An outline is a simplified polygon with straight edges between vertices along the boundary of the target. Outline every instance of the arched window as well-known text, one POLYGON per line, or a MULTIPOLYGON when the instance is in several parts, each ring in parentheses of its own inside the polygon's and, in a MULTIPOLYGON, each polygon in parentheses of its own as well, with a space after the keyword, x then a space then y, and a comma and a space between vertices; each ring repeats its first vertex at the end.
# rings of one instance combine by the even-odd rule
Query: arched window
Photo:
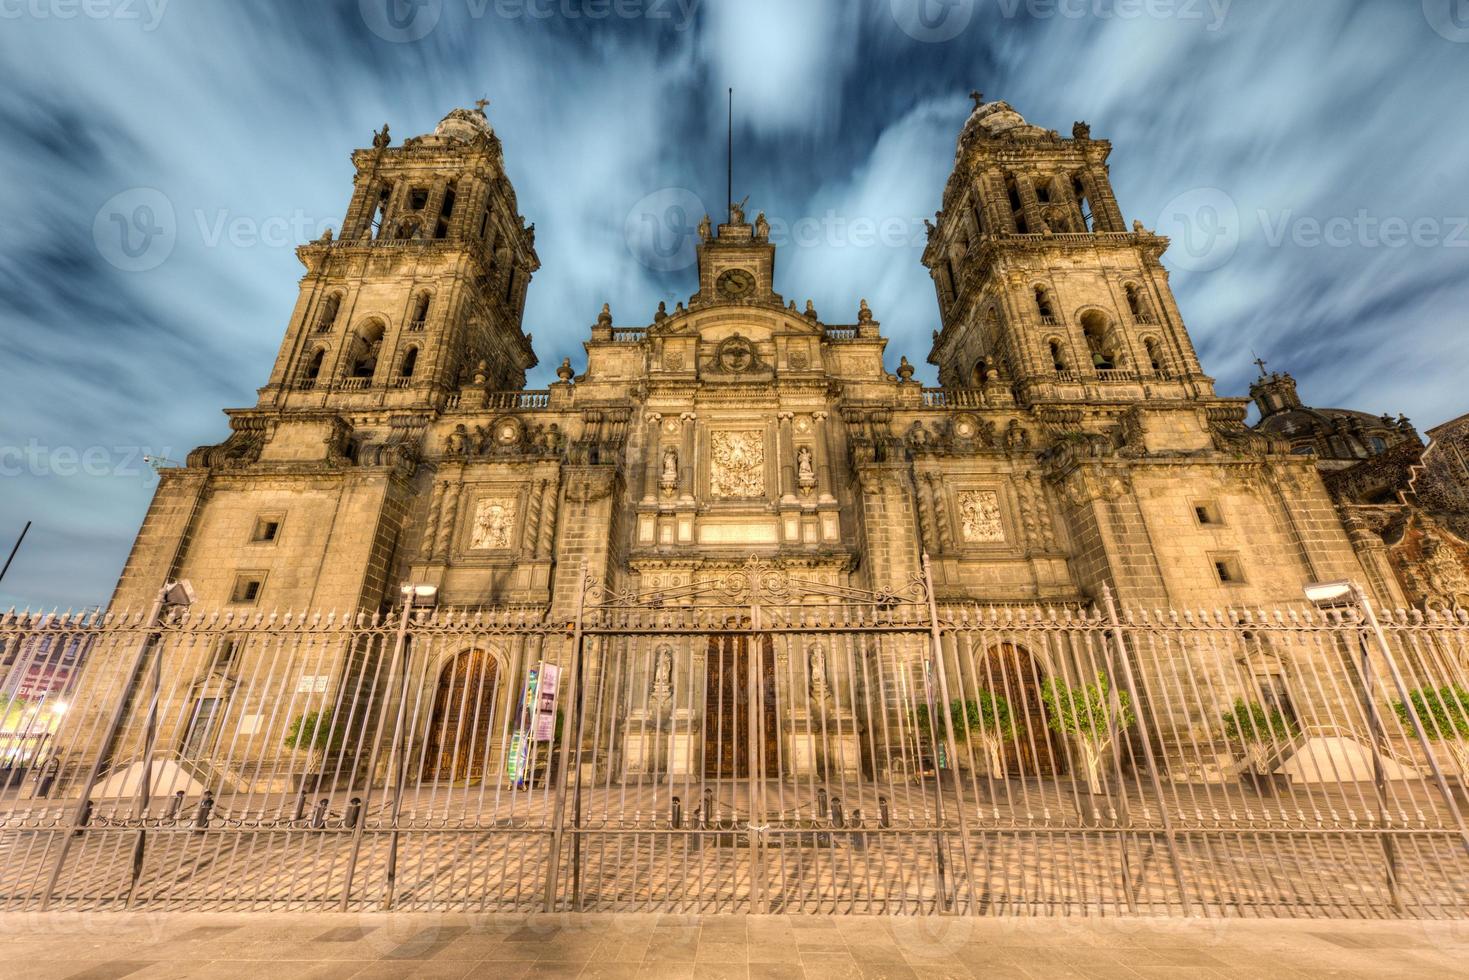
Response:
POLYGON ((386 184, 380 188, 378 199, 374 207, 371 224, 372 238, 376 239, 384 235, 387 224, 387 214, 392 188, 392 184, 386 184))
POLYGON ((1156 338, 1150 337, 1146 337, 1143 342, 1149 361, 1150 368, 1154 374, 1163 374, 1164 370, 1161 358, 1161 352, 1159 344, 1156 338))
POLYGON ((1013 176, 1007 176, 1005 185, 1009 204, 1017 233, 1024 234, 1029 233, 1023 205, 1016 180, 1013 176))
POLYGON ((1374 454, 1381 454, 1386 452, 1388 447, 1386 441, 1380 436, 1375 435, 1370 438, 1370 446, 1374 454))
POLYGON ((1049 350, 1053 363, 1054 369, 1058 372, 1062 372, 1066 370, 1066 366, 1062 351, 1061 342, 1057 339, 1051 339, 1048 344, 1049 350))
POLYGON ((404 355, 400 365, 399 374, 399 378, 411 378, 414 373, 418 351, 418 347, 410 347, 404 355))
POLYGON ((990 379, 990 369, 986 358, 980 357, 974 366, 972 372, 972 382, 973 386, 978 387, 983 385, 990 379))
POLYGON ((375 374, 379 355, 381 350, 385 328, 381 321, 372 320, 360 328, 353 342, 347 375, 352 378, 371 379, 375 374))
POLYGON ((1103 314, 1095 310, 1090 310, 1083 314, 1080 321, 1091 357, 1093 368, 1097 370, 1111 370, 1115 368, 1117 361, 1113 347, 1109 322, 1103 314))
POLYGON ((326 348, 319 348, 309 357, 302 378, 305 388, 313 385, 320 375, 323 366, 326 348))
POLYGON ((1152 317, 1146 299, 1137 285, 1132 283, 1128 283, 1124 285, 1126 299, 1132 319, 1139 323, 1152 323, 1152 317))
POLYGON ((422 331, 425 327, 431 300, 431 294, 424 292, 417 296, 408 328, 411 331, 422 331))
POLYGON ((341 299, 341 293, 333 293, 327 297, 323 304, 318 319, 316 333, 329 333, 334 327, 339 314, 341 299))
POLYGON ((456 186, 455 182, 450 182, 445 192, 437 221, 434 236, 437 240, 447 238, 456 201, 456 186))
POLYGON ((1087 231, 1094 230, 1093 217, 1085 188, 1084 182, 1080 174, 1074 174, 1072 178, 1072 192, 1078 209, 1081 226, 1087 231))
POLYGON ((1036 307, 1043 323, 1052 324, 1057 322, 1049 294, 1045 286, 1037 285, 1034 289, 1036 307))

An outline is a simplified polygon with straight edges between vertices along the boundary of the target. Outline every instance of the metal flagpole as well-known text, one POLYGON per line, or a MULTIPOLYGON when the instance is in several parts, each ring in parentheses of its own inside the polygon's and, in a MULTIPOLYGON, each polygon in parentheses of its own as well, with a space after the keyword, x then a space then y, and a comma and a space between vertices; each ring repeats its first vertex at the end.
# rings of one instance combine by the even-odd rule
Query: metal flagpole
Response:
POLYGON ((0 570, 0 580, 2 580, 14 559, 22 543, 32 524, 32 522, 28 520, 25 525, 10 553, 4 565, 0 570))

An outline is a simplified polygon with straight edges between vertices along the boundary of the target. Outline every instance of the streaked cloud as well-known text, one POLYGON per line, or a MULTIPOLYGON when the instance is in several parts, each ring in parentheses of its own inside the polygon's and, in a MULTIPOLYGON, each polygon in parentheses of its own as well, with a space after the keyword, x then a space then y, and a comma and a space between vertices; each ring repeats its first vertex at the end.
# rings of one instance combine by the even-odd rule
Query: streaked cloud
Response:
POLYGON ((339 222, 351 185, 349 153, 386 120, 397 139, 428 130, 446 110, 487 94, 524 215, 535 224, 544 267, 531 288, 526 324, 536 335, 542 385, 564 355, 581 362, 580 345, 603 300, 624 324, 646 323, 659 299, 684 299, 693 287, 689 270, 649 267, 627 243, 628 218, 645 200, 692 199, 717 215, 724 202, 724 89, 737 88, 736 192, 792 232, 780 254, 777 288, 833 321, 851 320, 866 295, 891 338, 889 368, 905 353, 931 379, 924 357, 937 316, 916 238, 882 236, 896 224, 915 229, 937 208, 971 87, 1012 102, 1034 123, 1065 132, 1080 117, 1114 142, 1113 173, 1124 214, 1158 226, 1169 203, 1204 188, 1223 193, 1237 218, 1235 252, 1208 271, 1190 271, 1175 242, 1173 286, 1202 355, 1224 392, 1243 393, 1253 349, 1298 377, 1309 401, 1407 413, 1424 428, 1462 412, 1469 235, 1454 225, 1469 209, 1468 133, 1459 104, 1469 73, 1469 45, 1416 4, 1178 3, 1202 16, 1121 17, 1110 3, 949 2, 918 7, 906 1, 615 3, 604 17, 598 4, 431 0, 394 6, 395 20, 364 17, 379 2, 89 5, 101 16, 34 16, 61 6, 39 0, 0 21, 0 172, 7 176, 6 212, 0 224, 0 307, 8 358, 0 425, 7 474, 0 478, 0 539, 37 524, 0 591, 0 602, 83 603, 105 600, 153 491, 143 452, 176 459, 226 433, 221 407, 251 405, 273 362, 296 292, 295 238, 339 222), (104 201, 131 193, 158 223, 173 213, 172 249, 154 268, 133 272, 116 250, 126 229, 96 222, 104 201), (1372 221, 1437 222, 1439 243, 1374 244, 1356 230, 1341 244, 1310 244, 1310 223, 1355 222, 1360 213, 1372 221))

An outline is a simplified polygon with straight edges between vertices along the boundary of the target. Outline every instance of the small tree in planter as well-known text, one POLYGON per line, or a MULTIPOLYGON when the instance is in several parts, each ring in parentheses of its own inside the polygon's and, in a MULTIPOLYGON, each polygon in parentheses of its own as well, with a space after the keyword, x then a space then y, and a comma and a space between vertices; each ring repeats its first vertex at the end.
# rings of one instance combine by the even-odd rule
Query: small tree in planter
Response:
POLYGON ((1224 733, 1227 739, 1243 746, 1246 759, 1258 768, 1264 765, 1266 756, 1277 746, 1294 738, 1299 734, 1299 726, 1277 708, 1268 710, 1258 702, 1247 702, 1242 698, 1236 698, 1230 711, 1222 715, 1224 733))
MULTIPOLYGON (((1001 749, 1004 741, 1014 736, 1015 726, 1010 704, 1004 696, 981 690, 975 700, 953 700, 950 704, 950 719, 956 740, 976 739, 987 760, 992 775, 999 775, 1003 768, 1001 749)), ((933 734, 927 703, 918 706, 914 714, 915 724, 920 731, 938 746, 943 733, 933 734)))
POLYGON ((1136 720, 1127 692, 1112 692, 1106 673, 1098 673, 1095 683, 1072 687, 1059 678, 1052 678, 1042 687, 1041 698, 1047 710, 1049 728, 1058 734, 1075 739, 1080 748, 1089 792, 1095 794, 1102 793, 1102 763, 1105 754, 1120 731, 1128 727, 1136 720))
MULTIPOLYGON (((1427 737, 1438 742, 1448 750, 1453 766, 1463 779, 1469 779, 1469 691, 1457 685, 1447 685, 1436 689, 1428 687, 1415 689, 1408 694, 1412 707, 1421 722, 1427 737)), ((1394 702, 1394 710, 1406 730, 1412 732, 1412 723, 1406 702, 1394 702)))
POLYGON ((330 707, 298 715, 291 723, 284 738, 284 744, 290 749, 308 752, 307 773, 319 772, 325 754, 339 752, 345 734, 333 724, 333 714, 330 707))

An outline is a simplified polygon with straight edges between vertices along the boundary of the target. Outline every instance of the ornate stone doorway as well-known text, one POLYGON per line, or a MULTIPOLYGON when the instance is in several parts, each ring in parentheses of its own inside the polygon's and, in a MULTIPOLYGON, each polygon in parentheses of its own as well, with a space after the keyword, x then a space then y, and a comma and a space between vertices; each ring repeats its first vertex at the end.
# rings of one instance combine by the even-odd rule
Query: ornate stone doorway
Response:
POLYGON ((704 778, 709 779, 745 779, 757 774, 751 771, 750 655, 753 648, 760 651, 756 696, 759 700, 753 741, 763 758, 764 773, 768 776, 778 775, 778 733, 776 679, 773 645, 768 635, 722 634, 709 637, 705 672, 704 737, 704 778))
POLYGON ((477 780, 483 777, 489 751, 488 742, 496 730, 495 712, 498 671, 495 657, 485 650, 473 649, 460 654, 443 667, 439 677, 422 773, 424 781, 448 781, 477 780))

